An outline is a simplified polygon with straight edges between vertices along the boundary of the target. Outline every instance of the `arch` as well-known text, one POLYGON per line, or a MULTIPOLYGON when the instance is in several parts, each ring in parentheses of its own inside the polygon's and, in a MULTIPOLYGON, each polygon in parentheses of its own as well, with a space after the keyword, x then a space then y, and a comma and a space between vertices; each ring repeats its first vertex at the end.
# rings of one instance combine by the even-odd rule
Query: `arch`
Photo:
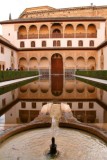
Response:
POLYGON ((47 25, 43 25, 40 27, 39 34, 39 38, 49 38, 49 30, 47 25))
POLYGON ((87 38, 97 38, 97 30, 95 25, 93 24, 89 24, 87 30, 87 38))
POLYGON ((72 24, 67 24, 65 27, 64 34, 64 38, 74 38, 74 28, 72 24))
POLYGON ((35 84, 36 83, 31 83, 29 87, 30 91, 30 92, 35 93, 38 91, 38 84, 37 83, 35 84))
POLYGON ((40 65, 39 63, 40 68, 45 68, 45 69, 49 68, 49 61, 47 57, 42 57, 40 60, 40 65))
POLYGON ((81 56, 77 58, 77 69, 85 69, 85 61, 84 57, 81 56))
POLYGON ((85 86, 83 82, 79 82, 78 80, 77 89, 78 94, 79 93, 83 93, 85 90, 85 86))
POLYGON ((95 91, 95 87, 91 85, 89 85, 88 84, 87 89, 89 93, 94 93, 95 91))
POLYGON ((25 45, 24 41, 21 41, 20 43, 20 47, 25 47, 25 45))
POLYGON ((70 40, 67 41, 67 46, 72 46, 72 41, 70 40))
POLYGON ((96 62, 95 58, 91 56, 91 57, 88 58, 87 67, 87 69, 91 70, 95 70, 96 66, 96 62))
POLYGON ((20 92, 24 93, 27 92, 28 89, 28 85, 23 85, 25 86, 20 87, 20 92))
POLYGON ((93 46, 94 46, 94 41, 92 40, 91 39, 89 43, 91 43, 88 45, 93 46))
POLYGON ((47 93, 49 90, 50 85, 49 82, 44 82, 46 83, 41 83, 40 88, 41 92, 43 93, 47 93))
POLYGON ((51 30, 51 38, 62 38, 63 36, 62 32, 63 34, 62 29, 62 27, 60 23, 54 23, 53 25, 52 23, 51 30))
POLYGON ((70 80, 70 83, 69 81, 65 83, 65 91, 68 93, 72 93, 73 92, 75 88, 75 84, 73 82, 72 84, 70 80))
POLYGON ((83 41, 81 40, 78 41, 78 46, 83 46, 83 41))
POLYGON ((85 26, 82 24, 78 24, 76 28, 76 38, 85 38, 86 36, 85 26))
POLYGON ((35 47, 35 41, 31 41, 31 47, 35 47))
POLYGON ((65 60, 65 68, 70 68, 68 69, 75 68, 74 58, 73 60, 73 58, 69 56, 69 58, 68 56, 65 60))
POLYGON ((38 34, 37 27, 34 25, 32 25, 29 27, 28 36, 29 39, 38 38, 38 34))
POLYGON ((56 53, 52 55, 51 60, 51 74, 63 74, 63 60, 62 56, 58 53, 56 53))
POLYGON ((19 69, 22 70, 27 70, 28 65, 27 62, 26 58, 23 57, 19 59, 19 69))
POLYGON ((23 25, 19 27, 18 32, 18 39, 27 39, 27 30, 25 26, 23 25))
POLYGON ((42 47, 46 47, 46 41, 42 41, 42 47))
POLYGON ((29 61, 29 70, 34 70, 38 69, 38 63, 36 58, 35 57, 31 57, 29 61))

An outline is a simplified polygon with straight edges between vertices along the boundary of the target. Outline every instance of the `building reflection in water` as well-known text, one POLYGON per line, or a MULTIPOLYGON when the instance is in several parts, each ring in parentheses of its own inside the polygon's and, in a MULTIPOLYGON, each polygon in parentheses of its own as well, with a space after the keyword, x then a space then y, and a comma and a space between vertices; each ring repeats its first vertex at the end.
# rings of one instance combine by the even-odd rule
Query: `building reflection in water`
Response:
POLYGON ((86 123, 94 123, 104 125, 104 123, 107 123, 107 112, 105 108, 107 107, 107 103, 106 99, 107 95, 107 92, 101 90, 90 85, 84 83, 73 78, 71 79, 63 79, 63 76, 55 75, 57 76, 52 76, 46 79, 42 78, 40 80, 27 84, 23 86, 18 89, 9 92, 0 96, 0 112, 1 114, 0 123, 10 124, 14 124, 27 123, 31 121, 36 117, 37 117, 43 105, 49 102, 56 103, 64 102, 65 103, 69 104, 72 110, 74 117, 75 117, 80 121, 86 123), (10 109, 3 114, 2 112, 3 108, 10 109))

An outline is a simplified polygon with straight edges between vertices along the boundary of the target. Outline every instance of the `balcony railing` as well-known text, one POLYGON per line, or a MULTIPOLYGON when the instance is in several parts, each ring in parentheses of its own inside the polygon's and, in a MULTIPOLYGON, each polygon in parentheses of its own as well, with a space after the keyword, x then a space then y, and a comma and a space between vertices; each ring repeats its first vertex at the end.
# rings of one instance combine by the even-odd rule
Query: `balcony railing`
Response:
POLYGON ((49 34, 39 34, 39 38, 49 38, 49 34))
POLYGON ((64 34, 64 38, 74 38, 74 33, 70 34, 64 34))
POLYGON ((18 35, 18 39, 27 39, 27 35, 18 35))
POLYGON ((87 33, 87 38, 97 38, 97 33, 87 33))
POLYGON ((30 39, 38 38, 38 34, 29 34, 28 37, 30 39))
POLYGON ((86 38, 86 33, 76 33, 76 37, 74 38, 86 38))
POLYGON ((63 38, 63 34, 55 33, 53 34, 51 34, 50 37, 53 38, 63 38))

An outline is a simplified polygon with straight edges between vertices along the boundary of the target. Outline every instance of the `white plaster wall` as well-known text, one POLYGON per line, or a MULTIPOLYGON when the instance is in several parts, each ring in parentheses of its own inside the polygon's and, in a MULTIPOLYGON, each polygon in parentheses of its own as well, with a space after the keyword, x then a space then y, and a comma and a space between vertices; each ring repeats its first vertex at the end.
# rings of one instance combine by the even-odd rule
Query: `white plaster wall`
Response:
POLYGON ((97 45, 98 45, 104 41, 105 39, 105 22, 100 22, 100 27, 97 31, 97 38, 98 36, 97 41, 97 45))
POLYGON ((14 63, 16 70, 18 68, 17 59, 17 52, 16 51, 1 44, 0 45, 1 46, 5 47, 4 48, 4 53, 1 53, 1 49, 0 52, 0 61, 4 61, 5 63, 5 68, 10 68, 11 64, 11 53, 13 50, 14 63))
POLYGON ((8 40, 14 45, 16 45, 17 37, 17 31, 15 31, 14 24, 2 24, 2 33, 3 37, 4 37, 8 40))

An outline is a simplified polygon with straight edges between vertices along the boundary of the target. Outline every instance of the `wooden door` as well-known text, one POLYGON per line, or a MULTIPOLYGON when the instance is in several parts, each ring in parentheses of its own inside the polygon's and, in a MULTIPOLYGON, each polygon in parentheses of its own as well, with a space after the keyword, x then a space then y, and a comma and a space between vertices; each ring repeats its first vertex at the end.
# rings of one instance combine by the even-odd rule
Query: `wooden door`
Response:
POLYGON ((57 53, 53 55, 51 59, 51 74, 63 74, 63 60, 61 55, 57 53))

